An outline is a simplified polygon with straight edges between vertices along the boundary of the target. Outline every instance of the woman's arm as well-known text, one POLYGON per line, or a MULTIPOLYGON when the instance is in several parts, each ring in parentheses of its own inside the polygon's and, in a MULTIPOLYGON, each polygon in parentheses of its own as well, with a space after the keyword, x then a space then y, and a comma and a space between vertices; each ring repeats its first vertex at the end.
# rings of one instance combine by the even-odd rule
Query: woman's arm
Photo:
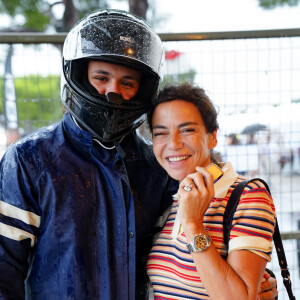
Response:
MULTIPOLYGON (((231 252, 228 257, 226 262, 217 251, 213 244, 208 249, 202 252, 192 253, 193 259, 202 282, 211 298, 212 299, 257 299, 257 296, 260 283, 267 261, 263 258, 246 250, 239 250, 231 252)), ((183 224, 184 231, 187 237, 187 241, 191 242, 195 233, 207 234, 205 229, 200 227, 192 229, 188 229, 188 234, 183 224)))
MULTIPOLYGON (((203 252, 192 253, 193 259, 200 277, 211 299, 257 299, 257 294, 267 261, 266 259, 258 255, 247 250, 237 250, 230 253, 226 263, 220 255, 213 244, 203 252)), ((186 236, 188 243, 192 241, 195 235, 200 233, 204 235, 207 234, 203 224, 204 215, 213 198, 214 192, 212 177, 204 168, 197 168, 197 172, 188 176, 180 185, 179 191, 180 195, 180 201, 179 218, 186 236), (191 179, 195 185, 190 192, 184 191, 184 186, 191 183, 191 179)))

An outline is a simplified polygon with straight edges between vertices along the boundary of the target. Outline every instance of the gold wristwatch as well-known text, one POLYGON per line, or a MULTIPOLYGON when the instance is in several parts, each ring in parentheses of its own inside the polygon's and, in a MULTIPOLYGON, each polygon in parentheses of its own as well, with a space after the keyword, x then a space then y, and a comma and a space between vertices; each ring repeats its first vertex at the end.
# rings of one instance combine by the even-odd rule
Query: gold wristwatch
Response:
POLYGON ((189 252, 202 252, 204 251, 211 245, 212 241, 211 237, 208 235, 196 234, 192 242, 186 245, 189 252))

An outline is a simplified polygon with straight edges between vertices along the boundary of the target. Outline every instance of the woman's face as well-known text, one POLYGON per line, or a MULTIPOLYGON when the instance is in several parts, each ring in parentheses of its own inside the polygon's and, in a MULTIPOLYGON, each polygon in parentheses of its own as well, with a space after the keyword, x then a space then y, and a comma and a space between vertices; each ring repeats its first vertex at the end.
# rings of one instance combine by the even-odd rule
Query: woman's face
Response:
POLYGON ((217 142, 216 136, 217 130, 210 134, 207 132, 200 113, 194 104, 181 100, 175 100, 159 104, 155 109, 152 120, 153 130, 153 148, 156 158, 160 164, 168 173, 172 178, 181 181, 189 174, 195 172, 196 166, 205 167, 210 163, 210 150, 216 146, 217 142))

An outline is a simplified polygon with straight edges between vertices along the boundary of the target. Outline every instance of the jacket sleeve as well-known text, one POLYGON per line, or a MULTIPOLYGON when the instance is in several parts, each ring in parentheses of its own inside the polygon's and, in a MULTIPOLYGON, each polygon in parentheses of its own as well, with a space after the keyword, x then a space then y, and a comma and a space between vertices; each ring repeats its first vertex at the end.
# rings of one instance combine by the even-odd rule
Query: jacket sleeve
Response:
POLYGON ((7 150, 0 164, 0 299, 25 299, 24 284, 27 275, 28 263, 31 252, 35 245, 37 233, 40 223, 40 217, 34 209, 33 187, 29 176, 25 168, 24 160, 21 160, 14 145, 7 150))
POLYGON ((166 181, 165 179, 166 184, 164 188, 163 200, 162 203, 160 213, 163 214, 164 214, 165 211, 169 209, 173 202, 173 194, 174 196, 177 192, 179 187, 179 182, 173 179, 169 176, 166 173, 166 181))

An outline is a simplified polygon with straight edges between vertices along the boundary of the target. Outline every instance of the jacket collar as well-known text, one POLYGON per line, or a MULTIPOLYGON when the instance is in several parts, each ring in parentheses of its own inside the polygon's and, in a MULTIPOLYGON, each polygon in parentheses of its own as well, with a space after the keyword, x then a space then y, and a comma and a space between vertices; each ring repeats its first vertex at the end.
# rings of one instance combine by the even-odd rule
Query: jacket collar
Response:
MULTIPOLYGON (((92 134, 88 131, 84 130, 77 125, 75 123, 70 113, 66 113, 63 117, 63 126, 69 140, 73 146, 77 149, 84 155, 88 157, 91 155, 92 151, 96 148, 99 153, 102 156, 100 157, 107 156, 108 152, 110 157, 112 154, 115 159, 120 159, 119 155, 114 149, 108 150, 102 147, 97 142, 97 147, 94 143, 92 134)), ((141 159, 141 151, 137 145, 136 140, 138 138, 135 133, 131 133, 124 137, 121 144, 126 154, 126 160, 129 161, 139 159, 141 159)))

